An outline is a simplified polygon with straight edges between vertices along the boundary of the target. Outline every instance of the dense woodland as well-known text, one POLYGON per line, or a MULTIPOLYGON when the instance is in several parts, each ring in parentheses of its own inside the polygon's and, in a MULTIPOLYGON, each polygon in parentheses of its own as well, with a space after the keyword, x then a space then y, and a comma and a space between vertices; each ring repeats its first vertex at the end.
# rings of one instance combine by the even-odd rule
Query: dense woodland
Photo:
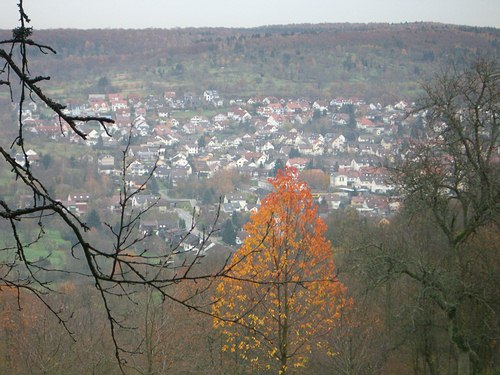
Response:
MULTIPOLYGON (((163 254, 165 242, 136 238, 134 214, 125 203, 146 186, 118 191, 124 202, 122 210, 102 216, 73 217, 50 198, 77 186, 109 196, 117 194, 116 185, 92 169, 92 153, 86 145, 65 146, 51 155, 49 144, 26 137, 42 151, 41 162, 32 168, 17 165, 2 142, 0 232, 0 374, 256 374, 339 374, 492 375, 500 372, 499 321, 500 314, 499 193, 499 76, 494 57, 499 55, 499 30, 421 23, 398 25, 304 25, 241 29, 119 30, 35 30, 35 40, 58 51, 51 58, 36 52, 28 54, 32 73, 52 76, 50 91, 53 98, 79 98, 95 92, 158 93, 168 90, 188 91, 215 88, 225 95, 351 96, 381 102, 422 97, 420 110, 425 111, 425 124, 413 131, 403 158, 392 164, 393 178, 404 203, 400 211, 387 218, 365 216, 354 209, 341 209, 318 216, 319 206, 294 169, 282 170, 271 182, 274 188, 244 227, 248 235, 238 253, 227 249, 213 256, 176 259, 163 254), (420 83, 454 61, 474 61, 479 55, 484 58, 462 75, 460 66, 449 75, 440 73, 430 86, 420 83), (14 207, 5 197, 15 196, 19 188, 35 202, 33 207, 14 207), (54 248, 58 254, 49 259, 54 248)), ((181 190, 211 188, 217 193, 249 182, 230 171, 181 190)), ((1 132, 10 142, 21 139, 15 111, 6 105, 1 115, 1 132)), ((214 211, 203 220, 207 226, 218 217, 214 211)), ((11 97, 7 88, 0 93, 6 102, 11 97)), ((121 145, 126 151, 133 139, 121 145)), ((0 40, 11 38, 6 31, 0 40)), ((21 75, 22 84, 31 82, 21 75)))
MULTIPOLYGON (((428 23, 404 24, 339 24, 272 26, 252 29, 227 29, 221 28, 164 30, 160 29, 134 30, 35 30, 37 40, 54 48, 58 52, 51 60, 34 50, 31 57, 41 74, 48 74, 67 96, 83 97, 96 91, 158 93, 168 90, 187 91, 217 89, 225 96, 277 95, 283 97, 302 97, 354 96, 369 101, 377 101, 386 104, 398 99, 414 99, 419 92, 419 83, 451 62, 474 57, 480 54, 498 55, 500 46, 498 29, 480 28, 428 23)), ((2 31, 0 38, 9 36, 10 31, 2 31)))

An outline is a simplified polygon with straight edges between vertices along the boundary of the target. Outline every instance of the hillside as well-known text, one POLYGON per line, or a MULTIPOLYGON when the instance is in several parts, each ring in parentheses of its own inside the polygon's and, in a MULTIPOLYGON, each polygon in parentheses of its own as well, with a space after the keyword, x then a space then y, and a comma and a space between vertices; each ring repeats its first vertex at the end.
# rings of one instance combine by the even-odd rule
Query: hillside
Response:
MULTIPOLYGON (((478 28, 429 23, 405 24, 331 24, 274 26, 246 29, 213 28, 124 30, 74 30, 68 29, 35 31, 35 38, 55 48, 59 54, 55 56, 33 55, 33 63, 41 73, 51 75, 55 85, 67 92, 85 94, 98 91, 160 92, 166 89, 186 91, 214 88, 228 96, 276 95, 283 96, 356 96, 366 100, 389 102, 402 97, 412 99, 418 92, 419 83, 434 71, 452 60, 459 61, 481 54, 498 55, 500 51, 500 30, 491 28, 478 28)), ((4 30, 0 32, 0 39, 8 38, 9 32, 4 30)))

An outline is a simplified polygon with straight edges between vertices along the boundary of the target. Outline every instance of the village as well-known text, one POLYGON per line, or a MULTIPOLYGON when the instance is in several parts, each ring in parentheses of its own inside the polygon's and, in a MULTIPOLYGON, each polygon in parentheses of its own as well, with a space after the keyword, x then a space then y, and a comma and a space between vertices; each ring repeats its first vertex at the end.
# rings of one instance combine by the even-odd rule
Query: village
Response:
MULTIPOLYGON (((311 188, 322 215, 349 208, 365 216, 386 220, 399 208, 400 203, 390 179, 388 168, 399 155, 401 147, 423 121, 419 115, 409 115, 410 105, 402 100, 386 106, 353 98, 338 98, 319 100, 261 97, 225 99, 215 90, 205 90, 202 94, 166 92, 161 96, 142 96, 130 94, 90 94, 86 103, 70 100, 66 112, 74 116, 106 116, 116 121, 105 129, 97 123, 81 124, 79 129, 87 134, 87 139, 81 139, 55 117, 43 116, 43 109, 32 102, 21 114, 24 132, 34 139, 42 138, 57 144, 83 144, 96 151, 93 163, 99 176, 109 176, 118 186, 124 174, 128 187, 142 190, 131 199, 132 208, 145 209, 154 204, 155 210, 141 218, 140 230, 146 233, 163 234, 189 226, 191 212, 211 214, 218 212, 220 225, 235 215, 246 217, 259 206, 261 200, 270 190, 269 177, 275 176, 278 169, 288 166, 298 168, 311 188), (218 178, 225 170, 242 177, 231 192, 203 191, 208 185, 203 182, 218 178), (126 168, 121 157, 126 146, 126 168), (151 174, 146 190, 142 191, 147 177, 151 174), (202 188, 195 192, 190 187, 195 184, 202 188)), ((119 209, 119 195, 100 191, 84 191, 76 189, 60 200, 78 216, 85 218, 93 206, 101 216, 119 209)), ((235 245, 241 242, 241 225, 235 225, 225 244, 235 245)), ((35 147, 27 151, 29 161, 37 165, 40 161, 35 147)), ((17 163, 25 163, 23 153, 17 153, 17 163)))

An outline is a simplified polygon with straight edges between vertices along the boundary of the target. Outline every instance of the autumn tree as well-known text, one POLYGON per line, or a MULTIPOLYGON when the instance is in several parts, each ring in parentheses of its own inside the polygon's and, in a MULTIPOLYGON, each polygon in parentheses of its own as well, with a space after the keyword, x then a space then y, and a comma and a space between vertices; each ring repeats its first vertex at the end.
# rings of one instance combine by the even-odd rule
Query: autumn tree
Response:
POLYGON ((266 368, 281 374, 286 373, 291 369, 305 366, 311 353, 325 346, 324 338, 333 328, 345 303, 344 287, 336 278, 331 245, 325 238, 326 225, 319 217, 310 192, 306 184, 299 179, 298 171, 290 167, 280 171, 271 182, 275 190, 264 199, 260 208, 251 218, 244 228, 248 236, 231 261, 228 274, 218 286, 213 311, 220 319, 215 319, 215 327, 221 331, 226 340, 221 350, 236 354, 257 368, 266 368))

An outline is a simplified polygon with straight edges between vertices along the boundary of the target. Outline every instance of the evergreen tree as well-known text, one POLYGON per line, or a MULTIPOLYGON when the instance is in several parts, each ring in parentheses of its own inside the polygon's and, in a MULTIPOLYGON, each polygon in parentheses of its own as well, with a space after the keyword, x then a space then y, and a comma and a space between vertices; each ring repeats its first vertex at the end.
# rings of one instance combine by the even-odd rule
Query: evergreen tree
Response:
POLYGON ((231 220, 226 220, 223 226, 222 231, 222 240, 227 244, 232 245, 236 245, 236 232, 232 223, 231 220))

